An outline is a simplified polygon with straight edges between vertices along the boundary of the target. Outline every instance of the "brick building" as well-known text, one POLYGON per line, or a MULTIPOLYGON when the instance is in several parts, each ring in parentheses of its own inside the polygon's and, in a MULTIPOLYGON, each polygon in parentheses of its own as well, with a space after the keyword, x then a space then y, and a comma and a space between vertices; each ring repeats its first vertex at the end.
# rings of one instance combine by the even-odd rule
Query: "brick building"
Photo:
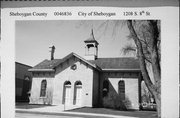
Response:
POLYGON ((141 101, 141 73, 138 61, 137 59, 132 57, 110 58, 98 58, 98 42, 94 39, 93 30, 89 38, 83 42, 85 42, 85 57, 82 57, 74 53, 70 53, 70 54, 61 59, 54 59, 53 54, 55 49, 54 45, 52 48, 51 55, 51 60, 45 60, 41 62, 31 69, 28 70, 33 74, 32 85, 30 100, 30 104, 43 104, 60 105, 64 105, 69 108, 92 107, 104 107, 122 109, 139 109, 139 104, 141 101))
POLYGON ((29 100, 28 96, 28 92, 29 92, 31 88, 32 78, 32 73, 27 71, 29 70, 28 69, 32 68, 33 67, 20 63, 16 62, 15 64, 16 72, 15 78, 16 76, 15 83, 16 98, 16 102, 28 102, 29 100))

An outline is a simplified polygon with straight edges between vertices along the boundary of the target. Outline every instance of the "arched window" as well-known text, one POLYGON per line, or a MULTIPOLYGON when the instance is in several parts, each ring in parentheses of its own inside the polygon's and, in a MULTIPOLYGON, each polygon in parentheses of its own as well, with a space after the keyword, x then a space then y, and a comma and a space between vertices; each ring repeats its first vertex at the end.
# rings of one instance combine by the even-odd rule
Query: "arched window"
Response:
POLYGON ((118 90, 121 100, 125 100, 125 82, 122 80, 120 80, 118 84, 118 90))
POLYGON ((69 81, 67 81, 63 84, 66 86, 71 86, 71 82, 69 81))
POLYGON ((46 95, 47 82, 46 80, 42 80, 41 85, 40 97, 45 97, 46 95))
POLYGON ((77 86, 81 86, 82 85, 81 81, 78 81, 74 84, 77 86))
POLYGON ((109 89, 109 84, 108 80, 105 80, 103 83, 103 97, 107 96, 109 89))

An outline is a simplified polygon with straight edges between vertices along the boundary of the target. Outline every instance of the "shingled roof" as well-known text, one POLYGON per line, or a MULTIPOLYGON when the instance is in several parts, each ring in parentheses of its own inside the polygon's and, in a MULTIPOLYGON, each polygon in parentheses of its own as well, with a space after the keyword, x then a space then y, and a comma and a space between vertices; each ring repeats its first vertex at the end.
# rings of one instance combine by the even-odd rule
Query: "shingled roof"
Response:
POLYGON ((70 54, 61 59, 47 60, 47 59, 41 62, 32 68, 28 70, 31 71, 56 71, 54 69, 60 64, 64 62, 68 59, 72 57, 73 56, 81 60, 94 68, 100 70, 100 68, 96 65, 92 63, 91 63, 80 56, 74 53, 70 53, 70 54))
POLYGON ((139 63, 137 59, 129 57, 113 58, 99 58, 95 60, 88 60, 88 61, 78 55, 74 53, 71 53, 62 59, 47 60, 47 59, 43 61, 32 68, 28 70, 31 71, 54 71, 54 67, 55 68, 61 63, 62 63, 68 59, 72 56, 74 56, 78 58, 91 66, 99 70, 140 70, 139 63))
POLYGON ((136 59, 132 57, 122 57, 118 58, 99 58, 95 60, 90 60, 91 63, 95 64, 101 68, 103 70, 140 70, 140 68, 139 64, 138 59, 136 59))
POLYGON ((31 71, 41 71, 39 70, 44 71, 53 71, 53 70, 61 61, 61 59, 47 60, 46 58, 45 60, 41 62, 32 68, 28 70, 31 71))

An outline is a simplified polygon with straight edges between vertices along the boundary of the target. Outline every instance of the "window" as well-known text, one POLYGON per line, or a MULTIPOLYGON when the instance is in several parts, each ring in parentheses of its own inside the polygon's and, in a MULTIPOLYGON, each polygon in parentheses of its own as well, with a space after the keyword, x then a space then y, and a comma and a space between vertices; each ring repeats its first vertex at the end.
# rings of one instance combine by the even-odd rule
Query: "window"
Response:
POLYGON ((109 84, 108 80, 105 80, 103 83, 103 97, 106 97, 108 93, 109 89, 109 84))
POLYGON ((75 64, 74 63, 71 67, 72 70, 76 70, 77 69, 77 65, 75 64))
POLYGON ((41 85, 40 97, 45 97, 46 95, 47 82, 46 80, 42 80, 41 85))
POLYGON ((82 85, 81 81, 77 81, 75 84, 75 86, 81 86, 82 85))
POLYGON ((66 86, 71 86, 71 82, 69 81, 67 81, 63 84, 66 86))
POLYGON ((119 92, 118 90, 121 100, 125 100, 125 84, 123 80, 120 80, 118 84, 119 90, 119 92))

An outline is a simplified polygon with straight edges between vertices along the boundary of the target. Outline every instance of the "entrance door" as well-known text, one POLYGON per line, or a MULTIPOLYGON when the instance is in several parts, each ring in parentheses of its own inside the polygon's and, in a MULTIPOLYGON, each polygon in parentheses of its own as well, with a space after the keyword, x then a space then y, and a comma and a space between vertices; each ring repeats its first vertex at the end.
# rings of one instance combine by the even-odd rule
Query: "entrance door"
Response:
POLYGON ((82 92, 82 86, 78 86, 77 88, 76 86, 76 103, 77 105, 81 105, 82 92))
POLYGON ((81 82, 78 82, 75 86, 76 91, 75 89, 76 92, 75 101, 76 105, 81 106, 82 100, 82 86, 81 82))
POLYGON ((69 85, 65 85, 65 104, 68 105, 70 104, 71 90, 71 86, 69 85))

